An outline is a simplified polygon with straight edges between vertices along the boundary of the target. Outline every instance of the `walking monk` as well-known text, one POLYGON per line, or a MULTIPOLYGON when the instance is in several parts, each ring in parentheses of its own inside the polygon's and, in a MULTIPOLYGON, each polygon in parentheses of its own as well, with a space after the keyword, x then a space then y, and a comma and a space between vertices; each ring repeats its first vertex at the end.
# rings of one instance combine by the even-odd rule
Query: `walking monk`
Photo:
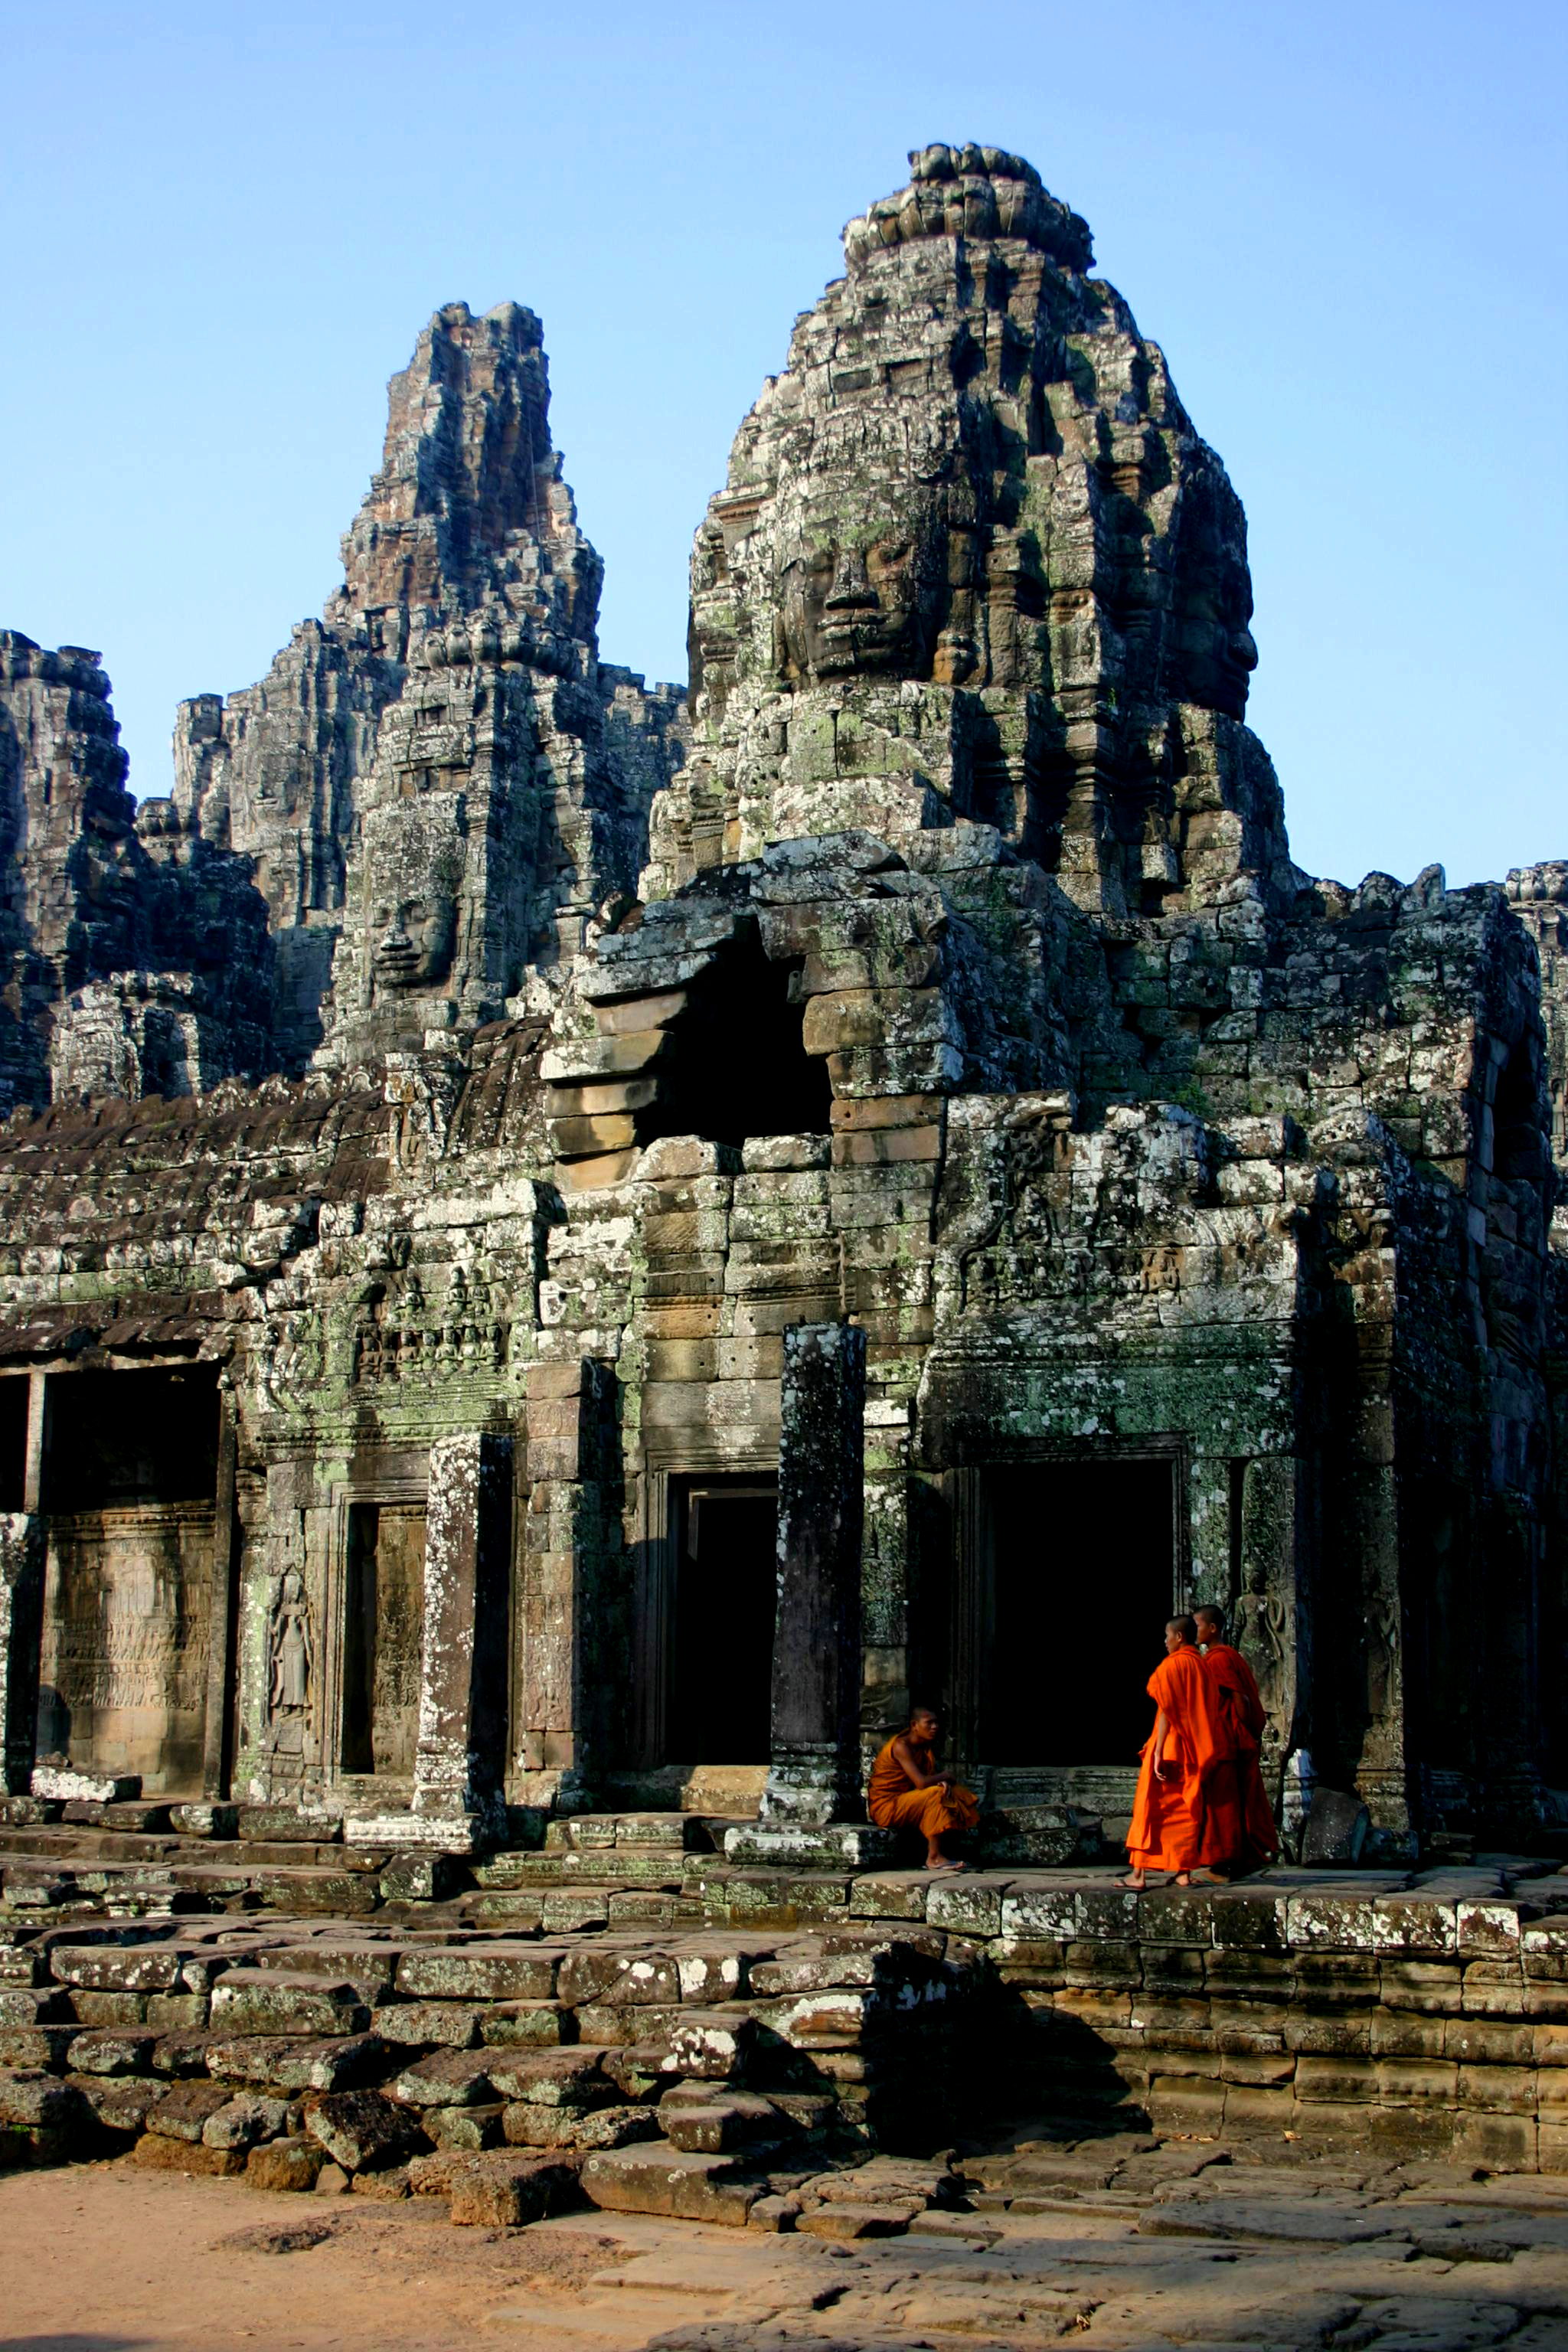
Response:
POLYGON ((867 1806, 872 1823, 884 1828, 910 1826, 918 1829, 928 1842, 924 1867, 932 1871, 963 1871, 967 1865, 944 1854, 942 1841, 950 1832, 973 1830, 979 1820, 977 1798, 940 1769, 936 1746, 941 1726, 935 1711, 920 1706, 912 1712, 907 1728, 885 1743, 872 1765, 867 1806))
POLYGON ((1266 1717, 1255 1676, 1242 1654, 1226 1642, 1224 1614, 1216 1606, 1204 1605, 1194 1612, 1205 1667, 1219 1685, 1236 1752, 1236 1772, 1245 1839, 1255 1864, 1271 1860, 1279 1851, 1279 1832, 1265 1791, 1259 1759, 1266 1717))
POLYGON ((1150 1869, 1175 1872, 1178 1885, 1193 1884, 1202 1864, 1201 1883, 1216 1883, 1215 1864, 1228 1864, 1240 1856, 1243 1840, 1234 1770, 1234 1747, 1217 1679, 1208 1672, 1195 1646, 1196 1626, 1189 1615, 1170 1620, 1165 1632, 1166 1656, 1146 1685, 1157 1708, 1154 1729, 1142 1750, 1141 1770, 1127 1843, 1131 1871, 1124 1885, 1142 1888, 1150 1869))

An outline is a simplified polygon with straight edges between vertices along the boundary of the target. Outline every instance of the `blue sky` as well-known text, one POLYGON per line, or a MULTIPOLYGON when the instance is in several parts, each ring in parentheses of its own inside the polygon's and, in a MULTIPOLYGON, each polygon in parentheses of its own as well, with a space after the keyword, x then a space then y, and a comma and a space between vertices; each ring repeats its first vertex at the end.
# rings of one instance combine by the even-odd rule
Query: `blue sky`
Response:
POLYGON ((1564 644, 1564 91, 1568 14, 1560 1, 1343 0, 1120 0, 1116 7, 900 5, 552 9, 478 3, 25 7, 2 0, 7 133, 0 161, 6 291, 0 388, 0 626, 102 648, 140 793, 167 789, 169 727, 179 698, 249 684, 340 577, 335 552, 380 451, 384 384, 438 303, 521 299, 543 317, 565 470, 607 572, 602 650, 657 677, 681 675, 689 538, 761 378, 783 363, 792 319, 841 268, 841 224, 902 182, 910 146, 967 137, 1022 151, 1093 226, 1100 270, 1125 294, 1247 505, 1261 658, 1250 715, 1280 769, 1298 860, 1342 879, 1441 861, 1458 883, 1568 849, 1560 697, 1564 644))

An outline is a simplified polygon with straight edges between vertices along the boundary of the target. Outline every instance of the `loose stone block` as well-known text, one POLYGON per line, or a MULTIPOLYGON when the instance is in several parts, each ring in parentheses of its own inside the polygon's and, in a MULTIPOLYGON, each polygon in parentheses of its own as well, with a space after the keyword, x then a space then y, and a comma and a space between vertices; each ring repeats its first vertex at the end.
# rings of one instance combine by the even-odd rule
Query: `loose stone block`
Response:
POLYGON ((764 2191, 765 2183, 737 2177, 734 2159, 723 2155, 688 2155, 673 2147, 656 2144, 588 2154, 582 2166, 581 2185, 584 2194, 604 2210, 651 2213, 743 2228, 751 2207, 764 2191))
POLYGON ((450 2196, 450 2218, 455 2224, 466 2226, 520 2227, 542 2216, 571 2191, 575 2177, 575 2164, 555 2157, 534 2158, 497 2152, 469 2160, 453 2173, 450 2196))
POLYGON ((479 2040, 480 2011, 476 2004, 444 2000, 413 2000, 390 2003, 374 2009, 369 2021, 374 2032, 385 2042, 402 2045, 439 2045, 459 2050, 472 2049, 479 2040))
POLYGON ((273 2193, 302 2193, 313 2191, 327 2158, 323 2147, 307 2138, 281 2138, 251 2148, 247 2159, 245 2176, 248 2187, 273 2193))
POLYGON ((172 2084, 150 2114, 148 2129, 158 2136, 193 2142, 202 2141, 206 2121, 230 2103, 234 2095, 228 2086, 201 2080, 185 2080, 172 2084))
POLYGON ((575 2107, 593 2105, 604 2096, 606 2085, 597 2049, 523 2049, 487 2053, 487 2072, 497 2094, 504 2099, 575 2107))
POLYGON ((310 1976, 241 1968, 229 1970, 217 1983, 212 1997, 211 2022, 216 2034, 298 2034, 314 2036, 353 2035, 363 2032, 371 2024, 370 2011, 351 1984, 310 1976))
POLYGON ((355 2090, 317 2095, 308 2102, 304 2116, 305 2129, 347 2173, 380 2169, 397 2163, 419 2149, 419 2127, 408 2111, 374 2090, 355 2090))
POLYGON ((399 1993, 412 1998, 461 2001, 550 2001, 555 1994, 557 1972, 563 1957, 560 1951, 538 1945, 504 1946, 493 1943, 446 1950, 405 1952, 397 1961, 396 1981, 399 1993))
POLYGON ((286 2131, 289 2110, 286 2101, 251 2094, 232 2096, 205 2118, 200 2135, 205 2147, 247 2150, 261 2142, 279 2138, 286 2131))
POLYGON ((494 2097, 487 2053, 476 2051, 442 2050, 401 2072, 389 2086, 392 2097, 421 2108, 446 2108, 481 2104, 494 2097))

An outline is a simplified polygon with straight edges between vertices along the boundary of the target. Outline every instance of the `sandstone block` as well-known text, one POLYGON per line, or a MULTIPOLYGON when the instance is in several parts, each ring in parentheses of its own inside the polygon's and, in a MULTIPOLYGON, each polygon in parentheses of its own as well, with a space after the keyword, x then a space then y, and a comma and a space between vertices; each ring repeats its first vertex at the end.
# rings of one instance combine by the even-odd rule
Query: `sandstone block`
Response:
POLYGON ((198 2080, 186 2080, 174 2084, 150 2114, 148 2128, 154 2135, 194 2142, 202 2141, 205 2126, 211 2116, 230 2103, 233 2094, 226 2085, 198 2080))
POLYGON ((211 2017, 214 2032, 231 2036, 241 2034, 334 2036, 362 2034, 370 2025, 370 2012, 352 1984, 300 1974, 242 1968, 229 1970, 214 1989, 211 2017))
POLYGON ((751 2207, 764 2191, 765 2183, 739 2177, 733 2158, 721 2155, 690 2156, 670 2147, 658 2144, 588 2154, 582 2166, 581 2187, 593 2203, 606 2210, 651 2213, 743 2228, 751 2207))
POLYGON ((157 2037, 150 2032, 122 2032, 98 2030, 78 2034, 70 2043, 67 2054, 68 2066, 76 2073, 108 2075, 149 2073, 157 2037))
POLYGON ((375 2169, 395 2164, 416 2151, 420 2145, 419 2128, 407 2111, 375 2090, 359 2090, 320 2095, 308 2104, 305 2116, 305 2131, 348 2173, 375 2169))
POLYGON ((321 2039, 250 2035, 212 2042, 206 2051, 207 2069, 216 2079, 268 2084, 287 2092, 331 2091, 353 2087, 378 2065, 386 2046, 374 2034, 321 2039))
POLYGON ((178 2137, 162 2136, 150 2131, 138 2139, 131 2152, 130 2160, 142 2168, 196 2176, 236 2178, 247 2171, 247 2156, 237 2150, 214 2148, 178 2137))
POLYGON ((903 2205, 859 2205, 843 2200, 801 2210, 795 2223, 796 2232, 834 2242, 846 2242, 906 2234, 920 2207, 912 2202, 903 2205))
POLYGON ((481 2037, 486 2046, 501 2048, 552 2046, 574 2041, 576 2033, 575 2012, 560 2002, 546 2000, 521 2000, 488 2005, 480 2014, 481 2037))
POLYGON ((421 2108, 447 2108, 482 2104, 495 2095, 489 2069, 489 2054, 485 2052, 443 2049, 402 2072, 390 2085, 391 2095, 403 2103, 421 2108))
POLYGON ((264 2141, 280 2138, 286 2131, 289 2114, 288 2102, 254 2094, 234 2095, 206 2117, 201 2131, 202 2143, 210 2147, 248 2149, 264 2141))
POLYGON ((490 2103, 421 2109, 421 2126, 438 2149, 477 2152, 498 2145, 503 2140, 503 2109, 500 2103, 490 2103))
POLYGON ((79 2093, 101 2128, 121 2133, 139 2133, 146 2127, 147 2118, 157 2103, 165 2095, 167 2085, 151 2078, 84 2074, 68 2077, 69 2086, 79 2093))
POLYGON ((405 1951, 397 1962, 396 1985, 401 1995, 427 2000, 548 2002, 554 1997, 561 1952, 542 1946, 490 1944, 458 1948, 447 1950, 405 1951))
POLYGON ((313 2191, 326 2159, 325 2150, 315 2141, 301 2137, 276 2139, 250 2149, 244 2172, 247 2187, 276 2193, 295 2193, 313 2191))
POLYGON ((454 2174, 451 2186, 450 2218, 455 2224, 517 2228, 541 2217, 571 2192, 577 2168, 572 2160, 556 2157, 531 2157, 496 2153, 471 2159, 454 2174))
POLYGON ((17 2068, 0 2071, 0 2125, 27 2129, 58 2131, 74 2129, 90 2119, 90 2112, 79 2090, 40 2070, 17 2068))
POLYGON ((479 2041, 480 2011, 475 2004, 446 2000, 395 2001, 374 2009, 369 2021, 374 2032, 385 2042, 406 2046, 438 2045, 460 2051, 473 2048, 479 2041))
POLYGON ((595 2105, 605 2096, 607 2087, 597 2048, 502 2050, 487 2053, 487 2073, 497 2095, 504 2099, 548 2105, 580 2107, 595 2105))

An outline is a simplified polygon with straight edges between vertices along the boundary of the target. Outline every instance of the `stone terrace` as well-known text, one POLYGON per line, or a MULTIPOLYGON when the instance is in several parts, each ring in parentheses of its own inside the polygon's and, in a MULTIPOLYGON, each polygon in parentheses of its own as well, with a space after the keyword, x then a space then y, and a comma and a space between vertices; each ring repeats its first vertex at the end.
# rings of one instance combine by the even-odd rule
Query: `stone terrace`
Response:
MULTIPOLYGON (((910 1869, 835 1873, 736 1867, 711 1849, 711 1824, 653 1814, 552 1825, 552 1846, 472 1860, 261 1833, 277 1822, 205 1808, 212 1827, 246 1836, 180 1835, 158 1807, 73 1807, 100 1820, 13 1824, 5 1832, 0 1921, 0 2112, 13 2160, 47 2161, 108 2146, 135 2147, 140 2158, 310 2188, 329 2161, 369 2193, 476 2195, 521 2220, 579 2191, 613 2209, 793 2224, 818 2175, 916 2158, 1028 2106, 1065 2118, 1063 2130, 1206 2136, 1384 2160, 1450 2160, 1499 2171, 1568 2171, 1568 1889, 1551 1862, 1500 1855, 1462 1870, 1274 1870, 1231 1888, 1126 1890, 1110 1867, 976 1871, 952 1879, 910 1869)), ((960 2191, 929 2161, 912 2212, 960 2191)))

